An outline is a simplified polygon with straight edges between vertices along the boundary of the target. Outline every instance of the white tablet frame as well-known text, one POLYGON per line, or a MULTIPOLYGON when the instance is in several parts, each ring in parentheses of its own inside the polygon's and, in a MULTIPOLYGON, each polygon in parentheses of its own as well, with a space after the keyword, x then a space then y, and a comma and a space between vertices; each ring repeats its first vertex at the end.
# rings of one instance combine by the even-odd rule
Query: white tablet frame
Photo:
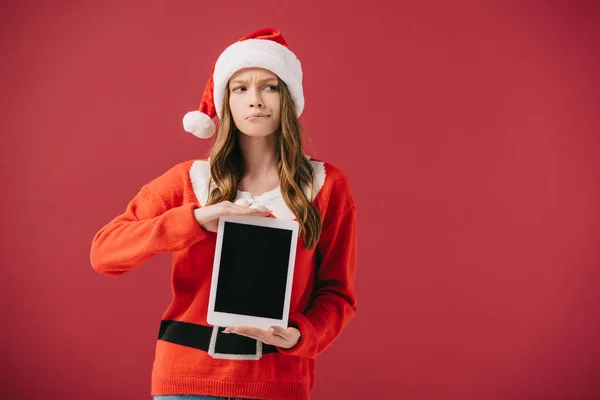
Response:
POLYGON ((207 318, 207 322, 212 325, 224 327, 233 326, 247 326, 265 329, 273 325, 280 326, 284 328, 288 328, 288 321, 297 244, 299 224, 294 220, 255 216, 224 216, 219 218, 211 284, 207 318), (275 319, 229 313, 215 311, 215 306, 222 247, 225 228, 225 222, 244 224, 290 230, 292 233, 291 237, 289 263, 284 301, 283 314, 281 319, 275 319))

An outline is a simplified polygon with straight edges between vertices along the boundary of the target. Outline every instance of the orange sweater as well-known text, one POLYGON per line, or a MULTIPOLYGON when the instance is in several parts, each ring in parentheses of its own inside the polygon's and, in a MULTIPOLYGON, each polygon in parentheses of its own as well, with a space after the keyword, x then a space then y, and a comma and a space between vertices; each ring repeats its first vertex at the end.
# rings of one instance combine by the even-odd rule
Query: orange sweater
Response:
MULTIPOLYGON (((199 394, 232 397, 247 397, 265 399, 308 399, 314 384, 314 359, 332 343, 356 311, 356 300, 353 288, 355 269, 356 237, 355 207, 346 175, 339 169, 328 163, 312 159, 311 163, 316 172, 316 180, 312 200, 321 215, 323 225, 322 234, 316 246, 311 249, 304 249, 304 242, 299 239, 295 262, 289 322, 301 331, 301 340, 291 350, 277 347, 255 360, 238 360, 215 358, 203 350, 159 339, 156 346, 152 375, 151 394, 199 394)), ((180 321, 202 328, 208 326, 206 319, 216 239, 216 233, 203 230, 192 215, 194 209, 205 205, 210 181, 208 160, 184 161, 142 187, 125 211, 102 228, 94 237, 91 248, 91 264, 96 271, 111 276, 118 276, 139 266, 159 252, 172 252, 172 284, 173 300, 164 313, 161 322, 180 321)), ((262 200, 273 212, 270 217, 291 217, 278 191, 270 191, 262 200)), ((239 197, 249 196, 248 192, 240 192, 239 197)))

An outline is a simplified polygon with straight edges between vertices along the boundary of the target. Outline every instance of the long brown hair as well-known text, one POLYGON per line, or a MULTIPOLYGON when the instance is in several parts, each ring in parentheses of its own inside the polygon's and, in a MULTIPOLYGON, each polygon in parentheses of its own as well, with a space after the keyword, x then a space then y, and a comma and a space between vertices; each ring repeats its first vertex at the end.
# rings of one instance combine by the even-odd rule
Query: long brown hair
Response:
MULTIPOLYGON (((297 117, 294 104, 286 84, 278 77, 281 102, 281 121, 279 129, 274 133, 277 137, 276 154, 278 173, 282 197, 286 204, 296 217, 299 223, 299 233, 305 244, 305 248, 312 248, 319 239, 322 227, 321 220, 318 210, 306 196, 302 188, 310 187, 311 198, 314 197, 314 170, 304 154, 302 141, 303 137, 303 130, 297 117)), ((222 107, 222 116, 215 142, 210 152, 210 174, 215 187, 209 194, 207 205, 215 204, 224 201, 233 201, 237 194, 238 185, 245 172, 244 159, 240 148, 238 135, 242 133, 237 130, 233 121, 229 104, 230 91, 227 84, 222 107)))

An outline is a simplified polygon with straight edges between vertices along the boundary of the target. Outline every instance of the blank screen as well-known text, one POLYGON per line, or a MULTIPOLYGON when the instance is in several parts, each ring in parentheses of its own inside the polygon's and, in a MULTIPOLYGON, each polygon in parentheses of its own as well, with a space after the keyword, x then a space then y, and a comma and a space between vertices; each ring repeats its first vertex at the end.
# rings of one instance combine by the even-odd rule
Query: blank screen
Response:
POLYGON ((288 271, 292 231, 290 230, 229 222, 225 222, 218 278, 218 284, 215 302, 215 311, 275 319, 282 319, 283 311, 288 271))

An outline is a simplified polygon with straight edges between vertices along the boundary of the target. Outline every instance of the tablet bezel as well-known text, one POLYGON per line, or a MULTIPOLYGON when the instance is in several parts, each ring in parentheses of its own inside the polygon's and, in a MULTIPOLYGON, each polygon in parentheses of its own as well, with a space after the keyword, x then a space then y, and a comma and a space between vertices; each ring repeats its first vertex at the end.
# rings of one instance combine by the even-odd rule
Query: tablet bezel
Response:
POLYGON ((207 322, 212 325, 221 327, 236 326, 247 326, 265 329, 273 325, 288 328, 288 322, 293 278, 299 227, 298 222, 294 220, 255 216, 224 216, 219 218, 211 284, 207 318, 207 322), (218 278, 220 266, 221 254, 226 222, 259 226, 288 230, 292 232, 290 246, 290 252, 282 319, 276 319, 222 312, 214 311, 218 284, 218 278))

